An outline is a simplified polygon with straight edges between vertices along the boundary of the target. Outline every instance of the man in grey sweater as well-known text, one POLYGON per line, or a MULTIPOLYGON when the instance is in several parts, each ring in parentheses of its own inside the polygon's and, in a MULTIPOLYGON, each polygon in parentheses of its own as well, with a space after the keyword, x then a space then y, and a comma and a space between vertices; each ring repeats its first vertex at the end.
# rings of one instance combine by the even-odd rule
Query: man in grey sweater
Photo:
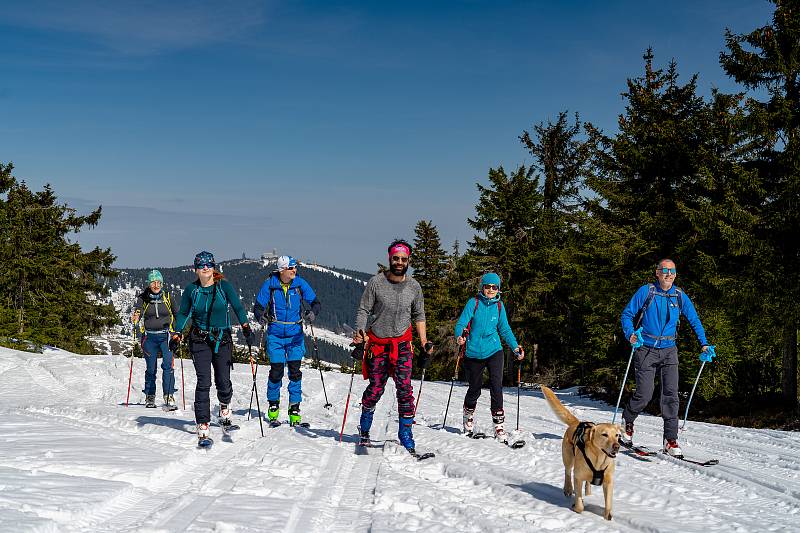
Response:
POLYGON ((398 436, 401 444, 413 454, 416 450, 412 432, 414 420, 414 401, 411 380, 413 352, 412 345, 412 321, 415 326, 425 353, 417 361, 421 368, 426 368, 434 345, 427 341, 423 293, 419 283, 407 274, 412 249, 408 243, 398 239, 388 246, 389 271, 378 274, 369 280, 362 296, 356 318, 356 332, 353 338, 355 343, 367 342, 362 368, 364 378, 370 381, 362 397, 362 412, 360 420, 360 444, 367 445, 375 408, 384 391, 389 375, 394 376, 397 394, 399 419, 398 436))

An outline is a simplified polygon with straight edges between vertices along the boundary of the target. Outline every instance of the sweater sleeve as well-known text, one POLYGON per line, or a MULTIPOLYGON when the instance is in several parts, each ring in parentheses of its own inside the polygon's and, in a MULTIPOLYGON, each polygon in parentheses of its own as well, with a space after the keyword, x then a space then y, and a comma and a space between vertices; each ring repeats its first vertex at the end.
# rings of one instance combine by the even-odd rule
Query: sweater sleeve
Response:
POLYGON ((175 317, 175 332, 181 332, 185 327, 190 318, 189 314, 191 311, 193 293, 197 286, 196 284, 192 283, 187 286, 183 291, 181 299, 180 307, 175 317))
POLYGON ((367 283, 367 284, 361 298, 355 320, 355 325, 356 331, 365 331, 366 329, 367 321, 375 303, 375 283, 374 278, 367 283))
POLYGON ((649 285, 644 285, 638 289, 622 312, 621 317, 621 325, 626 339, 629 339, 634 332, 633 320, 635 316, 645 303, 649 289, 649 285))
POLYGON ((684 315, 694 331, 698 340, 703 347, 709 344, 706 338, 704 328, 701 322, 691 299, 684 293, 680 296, 683 298, 681 313, 684 315))
POLYGON ((230 283, 226 280, 221 280, 222 288, 225 293, 228 303, 232 308, 240 324, 244 324, 248 322, 248 317, 246 312, 236 291, 230 283))
POLYGON ((411 311, 412 323, 425 322, 424 295, 421 287, 417 282, 417 292, 415 297, 412 303, 411 311))
POLYGON ((473 315, 473 310, 476 308, 473 304, 473 299, 470 299, 465 306, 460 315, 455 326, 454 333, 456 337, 460 336, 464 331, 467 326, 473 315))
POLYGON ((506 343, 512 350, 516 350, 519 345, 511 329, 507 316, 505 305, 501 305, 500 311, 500 315, 498 323, 498 331, 500 335, 506 343))

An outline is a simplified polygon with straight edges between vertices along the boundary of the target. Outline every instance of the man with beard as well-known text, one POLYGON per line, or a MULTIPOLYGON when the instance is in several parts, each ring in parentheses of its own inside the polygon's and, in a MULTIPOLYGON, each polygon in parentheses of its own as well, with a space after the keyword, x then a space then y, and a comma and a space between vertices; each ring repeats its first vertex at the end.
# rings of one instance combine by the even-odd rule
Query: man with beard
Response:
POLYGON ((378 274, 369 280, 362 296, 356 318, 356 332, 353 339, 356 344, 367 341, 362 367, 364 378, 370 381, 362 397, 362 412, 360 420, 360 444, 367 445, 376 405, 383 393, 389 376, 393 376, 396 387, 399 418, 399 428, 398 437, 402 445, 412 454, 416 455, 412 429, 414 418, 414 401, 411 380, 413 351, 412 346, 412 321, 415 326, 426 355, 420 357, 418 363, 422 369, 427 367, 433 346, 427 339, 422 289, 418 282, 407 274, 412 248, 405 240, 396 240, 388 246, 389 270, 378 274), (361 334, 366 330, 366 338, 361 334))

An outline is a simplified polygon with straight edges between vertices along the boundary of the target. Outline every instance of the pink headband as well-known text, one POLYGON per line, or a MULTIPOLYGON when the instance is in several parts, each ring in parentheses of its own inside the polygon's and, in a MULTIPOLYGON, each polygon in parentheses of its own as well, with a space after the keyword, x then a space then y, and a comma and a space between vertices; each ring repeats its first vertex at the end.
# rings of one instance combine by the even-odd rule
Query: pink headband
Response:
POLYGON ((405 253, 408 256, 410 256, 410 251, 409 247, 401 243, 398 243, 389 250, 389 253, 390 257, 395 254, 399 252, 405 253))

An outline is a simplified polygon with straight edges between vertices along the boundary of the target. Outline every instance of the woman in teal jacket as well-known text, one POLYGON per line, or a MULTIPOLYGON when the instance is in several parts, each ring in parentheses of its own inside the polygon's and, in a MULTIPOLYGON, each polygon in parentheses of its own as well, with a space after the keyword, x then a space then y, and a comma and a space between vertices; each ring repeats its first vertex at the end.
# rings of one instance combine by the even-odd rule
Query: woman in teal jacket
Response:
POLYGON ((463 427, 466 434, 471 436, 474 430, 474 413, 481 390, 484 368, 488 368, 490 380, 491 411, 495 429, 495 437, 504 443, 508 443, 508 436, 504 429, 504 417, 502 387, 504 360, 500 336, 514 352, 519 360, 524 359, 524 351, 517 341, 509 325, 505 308, 500 299, 500 277, 494 272, 483 274, 480 293, 468 301, 455 326, 456 339, 459 345, 466 345, 463 365, 469 386, 464 401, 463 427))

